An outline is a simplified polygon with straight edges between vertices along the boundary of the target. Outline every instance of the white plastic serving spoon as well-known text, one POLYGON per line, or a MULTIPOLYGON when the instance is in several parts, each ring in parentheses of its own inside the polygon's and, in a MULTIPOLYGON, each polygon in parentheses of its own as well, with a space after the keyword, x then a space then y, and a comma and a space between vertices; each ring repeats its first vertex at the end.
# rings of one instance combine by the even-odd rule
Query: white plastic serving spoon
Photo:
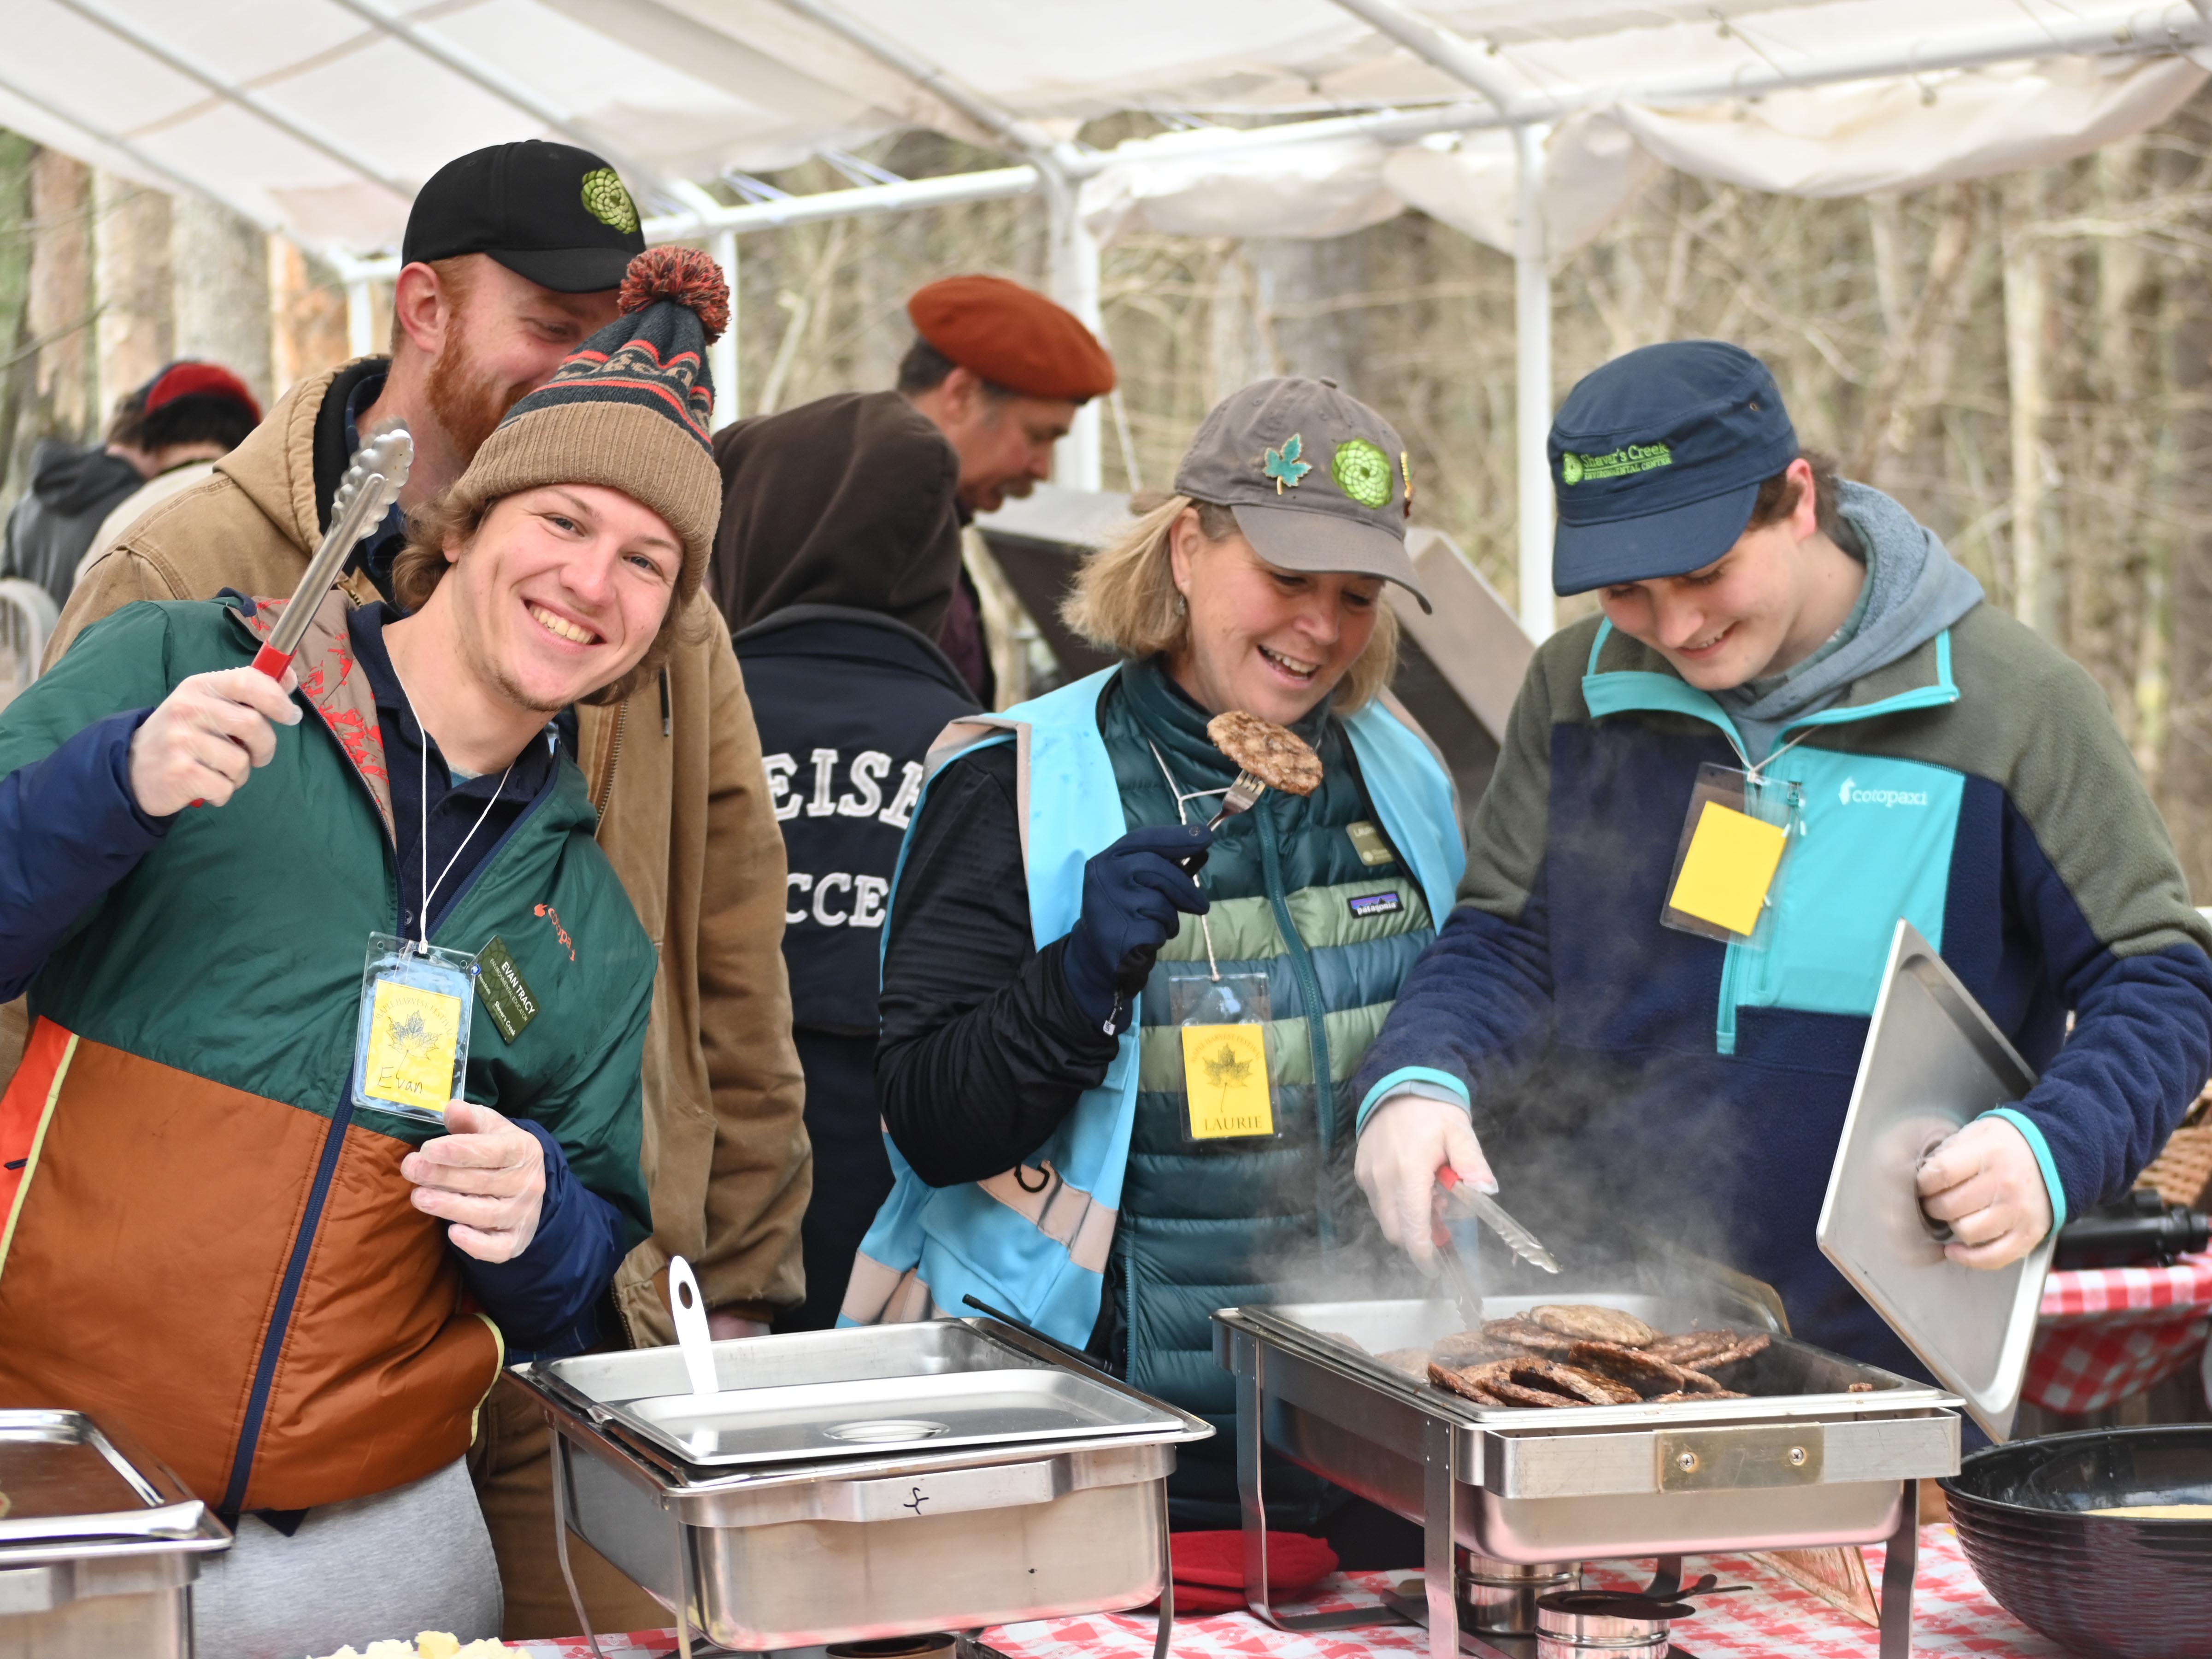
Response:
POLYGON ((718 1378, 705 1306, 693 1273, 687 1261, 680 1255, 672 1258, 668 1268, 672 1306, 680 1348, 694 1395, 707 1395, 719 1392, 718 1378))

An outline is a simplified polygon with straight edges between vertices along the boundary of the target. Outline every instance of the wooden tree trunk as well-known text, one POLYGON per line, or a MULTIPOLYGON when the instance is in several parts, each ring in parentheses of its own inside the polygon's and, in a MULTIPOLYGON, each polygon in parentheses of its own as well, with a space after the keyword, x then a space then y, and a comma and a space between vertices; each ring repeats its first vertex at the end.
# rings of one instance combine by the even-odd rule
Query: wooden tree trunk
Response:
POLYGON ((112 174, 94 174, 94 280, 100 307, 97 327, 99 416, 109 419, 118 398, 150 379, 174 355, 171 308, 170 211, 167 196, 112 174))
POLYGON ((9 469, 9 479, 27 483, 29 454, 39 441, 51 436, 81 442, 93 422, 92 325, 94 314, 91 234, 91 170, 59 151, 40 150, 32 161, 29 187, 31 240, 21 347, 33 354, 18 363, 9 382, 16 411, 9 469))
POLYGON ((9 464, 14 450, 14 436, 25 386, 35 370, 35 361, 24 355, 31 342, 26 319, 33 240, 30 182, 37 149, 27 138, 0 131, 0 358, 7 366, 0 374, 0 503, 8 501, 10 484, 20 483, 9 464))
POLYGON ((2057 592, 2047 568, 2050 550, 2044 525, 2049 487, 2044 430, 2048 399, 2044 357, 2049 313, 2045 252, 2039 239, 2044 199, 2044 174, 2030 171, 2007 179, 2004 192, 2003 299, 2011 465, 2011 540, 2014 613, 2042 633, 2054 632, 2057 592))
POLYGON ((176 356, 216 361, 240 376, 266 406, 272 394, 272 339, 268 237, 255 226, 203 196, 187 195, 175 199, 171 210, 170 258, 176 356))
POLYGON ((1260 307, 1271 322, 1274 356, 1281 374, 1332 379, 1344 390, 1376 404, 1387 402, 1391 390, 1366 362, 1364 325, 1369 302, 1368 241, 1356 235, 1320 240, 1254 239, 1244 242, 1243 253, 1255 276, 1260 307))
MULTIPOLYGON (((2160 803, 2178 849, 2192 900, 2212 902, 2212 528, 2200 513, 2180 519, 2174 532, 2167 602, 2170 623, 2165 757, 2160 772, 2160 803)), ((2173 420, 2176 469, 2186 498, 2212 459, 2212 310, 2199 287, 2182 296, 2167 343, 2171 384, 2178 410, 2173 420)))
POLYGON ((267 238, 270 370, 273 396, 281 397, 295 382, 342 364, 349 356, 345 296, 337 283, 322 279, 296 245, 279 235, 267 238))

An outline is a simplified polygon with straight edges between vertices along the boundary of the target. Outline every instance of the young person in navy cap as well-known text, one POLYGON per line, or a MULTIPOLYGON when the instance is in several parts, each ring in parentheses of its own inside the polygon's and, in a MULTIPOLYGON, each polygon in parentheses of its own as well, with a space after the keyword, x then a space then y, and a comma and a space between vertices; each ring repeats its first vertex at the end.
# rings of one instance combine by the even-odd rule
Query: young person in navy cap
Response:
MULTIPOLYGON (((899 368, 897 390, 939 428, 959 457, 958 501, 963 521, 1030 494, 1036 483, 1049 478, 1054 445, 1069 432, 1080 406, 1112 391, 1116 376, 1110 356, 1078 318, 1040 293, 1004 278, 973 273, 941 279, 915 292, 907 307, 917 335, 899 368)), ((986 707, 994 706, 995 688, 973 584, 963 571, 938 641, 986 707)))
POLYGON ((1548 1170, 1603 1241, 1626 1246, 1638 1220, 1718 1255, 1779 1291, 1797 1336, 1875 1363, 1919 1373, 1918 1363, 1819 1253, 1814 1228, 1896 921, 1908 919, 1936 948, 2041 1077, 2025 1097, 1966 1125, 1919 1167, 1923 1210, 1951 1228, 1950 1260, 1990 1270, 2019 1260, 2069 1215, 2124 1193, 2212 1073, 2212 932, 2191 907, 2167 836, 2094 682, 2054 647, 1993 605, 1936 537, 1897 502, 1803 453, 1766 366, 1733 344, 1682 341, 1633 351, 1587 376, 1561 405, 1548 442, 1558 507, 1556 591, 1599 593, 1603 611, 1543 644, 1522 688, 1497 772, 1477 812, 1460 902, 1405 986, 1352 1085, 1362 1125, 1357 1174, 1388 1237, 1425 1261, 1437 1166, 1494 1188, 1491 1161, 1538 1206, 1548 1170), (1715 893, 1674 885, 1676 856, 1704 769, 1737 807, 1788 832, 1779 878, 1711 848, 1715 893))

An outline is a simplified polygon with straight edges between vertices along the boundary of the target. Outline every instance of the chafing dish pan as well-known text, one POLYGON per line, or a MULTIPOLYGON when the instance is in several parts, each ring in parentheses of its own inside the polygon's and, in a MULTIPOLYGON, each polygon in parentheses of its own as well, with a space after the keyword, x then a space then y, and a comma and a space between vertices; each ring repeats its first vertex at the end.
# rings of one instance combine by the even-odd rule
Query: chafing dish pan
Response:
MULTIPOLYGON (((1882 1655, 1899 1659, 1907 1651, 1918 1480, 1958 1469, 1960 1401, 1942 1391, 1772 1334, 1771 1347, 1729 1378, 1755 1397, 1741 1400, 1531 1410, 1485 1407, 1390 1370, 1369 1356, 1392 1348, 1426 1345, 1467 1322, 1448 1300, 1283 1304, 1217 1311, 1216 1358, 1237 1376, 1248 1593, 1256 1611, 1280 1624, 1266 1601, 1261 1444, 1426 1528, 1425 1583, 1432 1652, 1520 1653, 1513 1638, 1461 1633, 1453 1604, 1455 1546, 1499 1561, 1530 1565, 1888 1541, 1882 1655)), ((1759 1329, 1747 1316, 1715 1321, 1712 1298, 1567 1291, 1484 1298, 1485 1318, 1500 1318, 1547 1302, 1594 1302, 1620 1308, 1663 1329, 1714 1322, 1759 1329)))
POLYGON ((230 1534, 169 1472, 120 1431, 107 1431, 83 1414, 68 1411, 0 1410, 0 1659, 48 1659, 129 1654, 135 1659, 188 1659, 192 1651, 190 1589, 204 1554, 228 1547, 230 1534))
MULTIPOLYGON (((781 1432, 805 1444, 699 1462, 672 1451, 639 1401, 689 1394, 681 1358, 672 1347, 520 1365, 512 1374, 537 1395, 554 1431, 556 1510, 563 1561, 571 1529, 674 1612, 686 1659, 695 1628, 721 1647, 754 1653, 1144 1605, 1168 1589, 1165 1484, 1177 1445, 1212 1433, 1203 1420, 1158 1403, 997 1320, 969 1318, 717 1342, 718 1401, 750 1391, 774 1395, 781 1432), (964 1443, 901 1431, 916 1414, 957 1425, 963 1385, 1000 1410, 1009 1398, 1048 1420, 1039 1435, 964 1443), (791 1426, 807 1390, 817 1395, 818 1425, 874 1425, 890 1439, 840 1441, 791 1426), (1070 1410, 1094 1414, 1086 1432, 1071 1431, 1070 1410)), ((1164 1601, 1159 1640, 1164 1653, 1173 1612, 1164 1601)))

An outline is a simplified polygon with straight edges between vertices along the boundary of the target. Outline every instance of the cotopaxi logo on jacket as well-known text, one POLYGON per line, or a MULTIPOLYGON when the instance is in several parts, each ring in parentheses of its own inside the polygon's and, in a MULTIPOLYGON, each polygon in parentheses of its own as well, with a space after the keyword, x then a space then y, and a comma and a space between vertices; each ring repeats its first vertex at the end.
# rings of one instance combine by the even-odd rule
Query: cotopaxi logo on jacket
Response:
POLYGON ((1925 807, 1929 805, 1929 794, 1924 791, 1911 791, 1887 788, 1868 788, 1856 786, 1855 779, 1846 776, 1839 788, 1839 799, 1843 805, 1878 805, 1887 808, 1903 806, 1925 807))

